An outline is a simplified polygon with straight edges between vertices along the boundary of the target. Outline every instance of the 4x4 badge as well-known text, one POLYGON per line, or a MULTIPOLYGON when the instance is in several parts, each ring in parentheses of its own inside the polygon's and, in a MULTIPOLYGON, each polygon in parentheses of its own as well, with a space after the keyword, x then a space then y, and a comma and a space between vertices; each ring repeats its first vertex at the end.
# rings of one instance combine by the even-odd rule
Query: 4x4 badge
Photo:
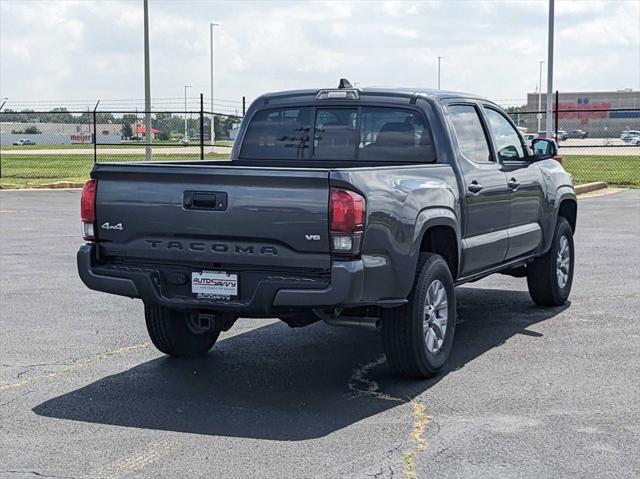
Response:
POLYGON ((110 230, 115 230, 122 231, 124 228, 122 224, 123 223, 119 223, 111 226, 109 222, 106 222, 101 225, 101 229, 110 230))

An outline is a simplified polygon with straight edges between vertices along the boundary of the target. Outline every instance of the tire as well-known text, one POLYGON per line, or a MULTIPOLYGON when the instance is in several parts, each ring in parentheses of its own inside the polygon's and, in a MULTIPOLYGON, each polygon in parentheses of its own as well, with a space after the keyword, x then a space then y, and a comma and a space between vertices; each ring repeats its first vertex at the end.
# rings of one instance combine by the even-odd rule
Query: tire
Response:
POLYGON ((196 332, 189 326, 187 314, 181 311, 158 306, 145 304, 145 318, 148 332, 152 342, 159 351, 174 357, 197 357, 205 355, 215 343, 220 333, 216 331, 196 332))
POLYGON ((406 305, 399 308, 384 310, 382 317, 382 339, 388 365, 394 373, 404 376, 423 378, 432 377, 440 371, 448 358, 452 348, 456 322, 456 305, 454 283, 447 263, 441 256, 430 253, 422 253, 420 259, 416 279, 406 305), (445 295, 446 304, 429 310, 428 302, 437 305, 437 292, 441 288, 445 295), (442 321, 446 311, 446 320, 442 321))
POLYGON ((549 307, 562 305, 567 301, 571 289, 574 271, 574 253, 573 232, 569 223, 564 217, 559 216, 554 233, 551 249, 544 256, 537 258, 527 266, 527 282, 530 295, 534 302, 541 306, 549 307))

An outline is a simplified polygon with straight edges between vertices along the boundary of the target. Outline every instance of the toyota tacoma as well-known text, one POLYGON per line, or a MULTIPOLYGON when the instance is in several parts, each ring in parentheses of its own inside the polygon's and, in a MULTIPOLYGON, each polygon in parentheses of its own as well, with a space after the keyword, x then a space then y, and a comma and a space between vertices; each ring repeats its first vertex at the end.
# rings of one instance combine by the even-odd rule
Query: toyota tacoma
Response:
POLYGON ((318 322, 379 330, 389 367, 401 376, 428 377, 438 373, 452 351, 456 322, 455 287, 497 273, 526 278, 532 301, 546 308, 566 303, 572 286, 577 205, 571 176, 561 167, 553 140, 535 139, 530 149, 510 117, 495 103, 474 95, 419 89, 354 88, 344 79, 337 88, 267 93, 253 102, 243 120, 229 161, 180 161, 95 164, 81 194, 81 215, 84 240, 76 258, 81 280, 91 289, 143 300, 147 328, 153 344, 163 353, 181 358, 206 354, 220 335, 242 317, 276 317, 295 328, 318 322))

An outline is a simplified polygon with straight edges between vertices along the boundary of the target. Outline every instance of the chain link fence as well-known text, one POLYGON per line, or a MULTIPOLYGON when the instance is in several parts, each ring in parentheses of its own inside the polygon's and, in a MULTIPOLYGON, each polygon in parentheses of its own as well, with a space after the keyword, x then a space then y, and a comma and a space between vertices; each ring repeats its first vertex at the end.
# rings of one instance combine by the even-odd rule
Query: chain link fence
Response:
MULTIPOLYGON (((574 175, 574 183, 582 183, 594 181, 603 181, 615 185, 640 186, 640 109, 596 109, 585 104, 585 108, 571 109, 556 108, 553 112, 552 129, 565 169, 574 175)), ((546 123, 545 112, 531 111, 510 112, 513 120, 520 129, 529 145, 533 139, 545 137, 546 123)))
POLYGON ((86 179, 93 163, 102 161, 187 160, 224 160, 228 158, 236 132, 241 120, 240 116, 199 111, 154 111, 148 114, 143 111, 69 111, 62 108, 47 112, 23 111, 18 112, 9 110, 0 111, 0 185, 26 185, 59 181, 81 181, 86 179), (212 120, 214 125, 214 141, 212 142, 211 128, 212 120))
MULTIPOLYGON (((4 110, 0 112, 0 185, 26 185, 64 180, 81 181, 85 179, 94 161, 191 160, 199 159, 225 160, 228 156, 241 120, 241 116, 206 112, 202 107, 197 111, 154 111, 148 114, 142 111, 71 111, 56 109, 46 112, 4 110), (215 145, 211 140, 211 122, 215 116, 215 145)), ((551 122, 565 168, 574 175, 575 183, 602 181, 617 185, 640 186, 640 109, 598 109, 586 106, 580 109, 555 109, 551 122)), ((510 110, 510 114, 529 144, 536 138, 543 137, 546 126, 545 112, 510 110)))

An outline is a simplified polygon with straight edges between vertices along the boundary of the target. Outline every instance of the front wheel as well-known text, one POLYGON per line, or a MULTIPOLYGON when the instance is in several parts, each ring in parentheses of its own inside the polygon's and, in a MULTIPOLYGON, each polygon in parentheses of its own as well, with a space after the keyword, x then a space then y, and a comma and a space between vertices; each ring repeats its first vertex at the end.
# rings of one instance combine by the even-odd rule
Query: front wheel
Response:
POLYGON ((530 295, 536 304, 549 307, 563 305, 567 300, 571 290, 575 260, 574 253, 573 232, 569 223, 564 217, 558 217, 550 251, 543 256, 535 259, 527 268, 527 282, 530 295))
POLYGON ((155 347, 161 352, 174 357, 195 357, 202 356, 208 352, 215 343, 219 335, 219 331, 199 331, 190 324, 188 313, 163 307, 145 304, 145 316, 148 333, 155 347))
POLYGON ((427 253, 421 254, 418 272, 413 288, 408 298, 408 304, 402 307, 383 311, 382 334, 383 345, 389 366, 395 373, 405 376, 427 378, 438 373, 448 358, 452 347, 456 323, 456 303, 453 279, 446 261, 438 254, 427 253))

